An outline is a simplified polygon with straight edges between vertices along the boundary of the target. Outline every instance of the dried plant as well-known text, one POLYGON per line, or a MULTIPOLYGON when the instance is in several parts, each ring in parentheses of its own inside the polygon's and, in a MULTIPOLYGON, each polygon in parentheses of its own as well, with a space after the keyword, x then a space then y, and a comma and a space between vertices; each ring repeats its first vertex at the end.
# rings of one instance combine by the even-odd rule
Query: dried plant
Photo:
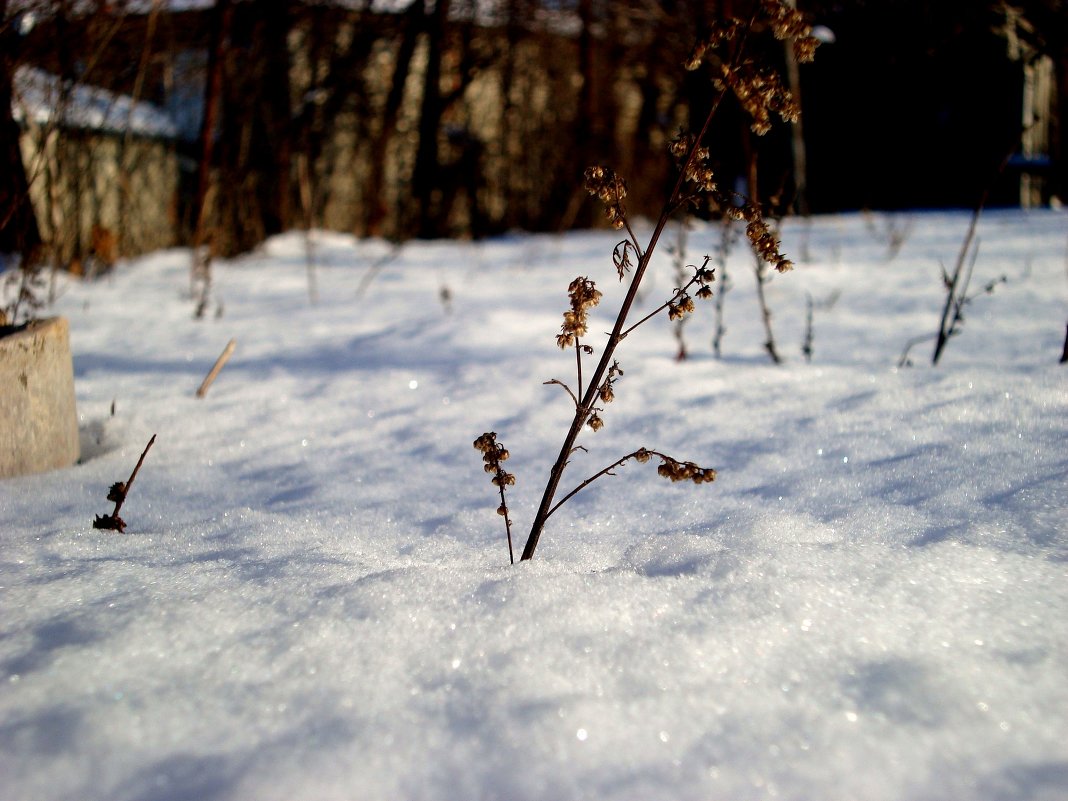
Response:
MULTIPOLYGON (((668 251, 672 256, 674 269, 674 280, 680 285, 687 280, 689 269, 686 261, 688 225, 688 218, 684 218, 679 221, 677 229, 677 240, 675 245, 669 246, 668 251)), ((690 318, 689 314, 676 317, 673 329, 673 333, 678 346, 676 357, 677 362, 687 360, 689 354, 685 338, 685 327, 690 318)))
POLYGON ((108 515, 96 515, 93 522, 93 527, 97 529, 114 530, 123 533, 126 527, 125 521, 119 516, 119 512, 128 495, 134 481, 146 457, 156 438, 155 433, 148 442, 130 476, 126 482, 117 482, 110 487, 107 499, 115 504, 114 510, 108 515))
POLYGON ((892 262, 910 236, 914 222, 913 217, 888 214, 877 219, 869 212, 864 215, 865 225, 872 238, 886 246, 886 262, 892 262))
POLYGON ((811 362, 814 351, 815 330, 814 325, 814 312, 818 309, 822 311, 829 311, 837 302, 841 294, 840 290, 834 290, 828 297, 821 301, 815 301, 810 293, 806 293, 806 321, 801 350, 806 362, 811 362))
POLYGON ((728 273, 728 262, 730 254, 736 239, 736 228, 730 215, 724 215, 722 219, 720 242, 716 253, 719 284, 719 291, 715 298, 714 315, 715 319, 712 345, 715 358, 721 358, 722 342, 726 332, 725 317, 725 297, 733 286, 728 273))
MULTIPOLYGON (((674 322, 695 311, 693 298, 711 298, 714 273, 707 256, 701 265, 688 265, 688 278, 677 287, 669 299, 636 322, 628 322, 637 295, 659 240, 669 222, 679 213, 703 205, 746 223, 746 234, 757 256, 782 273, 794 266, 779 250, 779 241, 764 219, 758 202, 721 189, 712 168, 709 150, 703 143, 718 109, 729 92, 752 117, 752 130, 759 135, 769 130, 773 114, 787 120, 796 119, 799 109, 775 72, 749 55, 750 37, 768 30, 778 39, 791 41, 799 61, 810 61, 817 44, 801 14, 778 0, 762 0, 749 20, 725 19, 697 43, 685 66, 693 71, 707 64, 716 93, 702 127, 697 133, 680 132, 669 146, 678 166, 678 176, 644 248, 629 223, 626 206, 627 182, 607 166, 590 167, 585 174, 585 189, 603 202, 607 222, 625 234, 612 253, 618 279, 630 283, 594 369, 584 379, 583 358, 595 355, 594 347, 582 341, 589 328, 589 314, 602 297, 593 280, 583 275, 573 280, 568 288, 569 304, 556 344, 575 351, 576 373, 574 388, 556 378, 546 383, 563 387, 574 405, 574 415, 552 468, 522 554, 524 561, 533 557, 548 518, 585 487, 633 459, 642 464, 654 456, 660 459, 658 474, 673 481, 688 480, 698 484, 714 481, 716 472, 654 450, 641 447, 589 476, 556 502, 556 497, 563 475, 577 452, 587 450, 576 442, 585 427, 595 432, 604 426, 603 409, 616 398, 615 384, 624 373, 615 357, 619 345, 640 326, 663 312, 674 322)), ((502 498, 497 512, 504 517, 510 544, 511 524, 504 490, 515 483, 515 477, 500 466, 509 453, 490 431, 474 441, 502 498)))
POLYGON ((951 337, 959 334, 964 321, 964 309, 981 295, 993 293, 997 286, 1008 281, 1007 275, 1002 275, 989 281, 979 290, 968 295, 968 291, 979 248, 979 240, 977 236, 973 241, 970 234, 966 239, 960 258, 952 274, 948 273, 941 264, 942 282, 946 292, 946 296, 938 333, 919 336, 909 340, 898 362, 898 367, 911 366, 910 351, 915 345, 934 339, 936 343, 931 365, 936 365, 951 337), (967 263, 963 260, 967 257, 967 263))

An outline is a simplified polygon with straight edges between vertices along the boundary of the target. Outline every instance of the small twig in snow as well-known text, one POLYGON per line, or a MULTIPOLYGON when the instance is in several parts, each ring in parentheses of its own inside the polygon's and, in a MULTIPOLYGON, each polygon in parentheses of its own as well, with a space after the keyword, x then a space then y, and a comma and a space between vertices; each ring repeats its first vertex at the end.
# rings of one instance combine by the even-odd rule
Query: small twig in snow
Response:
POLYGON ((196 392, 196 397, 201 398, 205 397, 210 387, 235 350, 236 346, 236 339, 231 339, 226 346, 220 355, 196 392))
POLYGON ((107 499, 115 503, 115 507, 111 515, 96 515, 92 526, 97 529, 116 530, 121 533, 125 531, 126 524, 118 514, 127 497, 138 472, 142 465, 149 450, 155 442, 156 436, 154 433, 141 455, 127 482, 117 482, 110 487, 107 499))

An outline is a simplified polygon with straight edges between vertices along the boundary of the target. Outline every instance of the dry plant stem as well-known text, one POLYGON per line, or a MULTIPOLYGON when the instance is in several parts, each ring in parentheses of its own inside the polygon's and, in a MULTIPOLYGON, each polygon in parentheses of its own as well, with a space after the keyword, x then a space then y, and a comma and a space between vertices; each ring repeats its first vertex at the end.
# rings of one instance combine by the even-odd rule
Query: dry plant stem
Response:
POLYGON ((121 482, 117 483, 111 487, 108 496, 108 500, 112 500, 115 504, 115 508, 111 514, 106 516, 102 515, 96 517, 93 524, 93 528, 115 530, 121 533, 125 530, 125 523, 119 516, 119 512, 146 457, 149 450, 155 441, 157 435, 153 434, 141 455, 125 485, 121 482))
POLYGON ((976 228, 986 197, 984 192, 983 201, 974 211, 952 275, 948 277, 946 291, 946 300, 943 309, 938 332, 936 338, 936 344, 931 363, 936 366, 952 332, 953 323, 955 319, 951 321, 951 314, 955 313, 955 317, 959 318, 959 301, 957 289, 964 271, 965 262, 970 251, 976 228))
POLYGON ((356 298, 362 298, 366 293, 370 285, 381 271, 392 261, 400 255, 402 248, 401 243, 396 243, 389 252, 372 263, 367 272, 363 276, 355 294, 356 298))
MULTIPOLYGON (((756 291, 766 338, 764 346, 774 364, 781 364, 781 358, 777 352, 775 340, 771 322, 771 312, 767 302, 765 287, 768 280, 766 263, 759 254, 754 253, 754 272, 756 283, 756 291)), ((749 187, 750 197, 754 199, 758 198, 759 186, 757 178, 757 159, 755 151, 750 155, 749 172, 749 187)))
POLYGON ((615 475, 612 471, 616 468, 621 466, 629 460, 642 456, 646 457, 655 456, 669 462, 676 461, 670 457, 658 451, 644 448, 640 448, 628 454, 587 478, 569 492, 550 509, 546 516, 548 518, 565 503, 599 478, 606 475, 615 475))
POLYGON ((773 331, 771 325, 771 312, 768 306, 764 289, 767 279, 767 271, 765 263, 756 255, 755 271, 757 294, 761 312, 762 320, 766 335, 765 348, 773 362, 777 364, 781 364, 781 359, 777 352, 773 331))
MULTIPOLYGON (((577 393, 580 397, 583 393, 583 386, 582 363, 581 357, 582 351, 580 339, 577 335, 575 341, 576 366, 577 372, 577 393)), ((576 400, 576 406, 578 405, 576 400)))
POLYGON ((236 339, 231 339, 226 346, 196 392, 196 397, 201 398, 205 397, 210 387, 229 359, 232 355, 236 347, 236 339))
POLYGON ((810 363, 813 355, 814 333, 814 302, 810 293, 806 293, 806 318, 804 338, 801 349, 807 363, 810 363))
POLYGON ((936 366, 951 334, 952 323, 948 325, 956 296, 956 288, 981 215, 989 196, 992 186, 1005 170, 1013 154, 1027 129, 1026 127, 1021 129, 1006 152, 996 171, 985 188, 973 212, 968 229, 957 260, 953 274, 949 279, 946 303, 944 307, 931 364, 936 366))
MULTIPOLYGON (((686 293, 688 289, 698 283, 696 276, 688 281, 685 285, 678 289, 670 299, 629 327, 620 335, 620 340, 624 339, 632 332, 641 325, 662 312, 681 299, 686 293)), ((707 256, 705 262, 706 267, 709 260, 707 256)))
POLYGON ((506 527, 506 531, 509 554, 510 564, 515 565, 511 528, 511 521, 508 513, 503 483, 498 486, 501 503, 501 508, 505 510, 504 518, 506 527))
POLYGON ((732 221, 730 215, 724 215, 717 269, 719 275, 720 287, 715 299, 715 330, 712 344, 715 357, 720 358, 723 338, 726 332, 725 319, 725 297, 731 286, 727 269, 731 243, 731 227, 732 221))
POLYGON ((576 441, 598 397, 598 390, 613 358, 616 349, 624 337, 625 325, 641 283, 662 233, 679 205, 688 168, 692 163, 725 94, 720 93, 715 99, 700 132, 696 137, 671 193, 652 232, 644 252, 635 244, 639 259, 634 274, 601 357, 581 396, 574 417, 552 469, 520 560, 528 560, 533 557, 546 521, 553 510, 553 501, 564 471, 575 448, 576 441))

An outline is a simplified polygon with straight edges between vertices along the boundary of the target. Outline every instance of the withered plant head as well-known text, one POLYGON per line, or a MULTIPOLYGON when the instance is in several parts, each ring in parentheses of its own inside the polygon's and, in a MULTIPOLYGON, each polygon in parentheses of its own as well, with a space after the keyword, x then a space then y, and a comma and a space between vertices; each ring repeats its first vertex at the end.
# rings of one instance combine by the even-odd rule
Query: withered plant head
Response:
POLYGON ((657 470, 659 475, 667 478, 673 482, 684 481, 691 481, 696 484, 711 483, 716 479, 716 470, 711 468, 703 468, 692 462, 681 462, 663 454, 656 454, 663 460, 657 470))
POLYGON ((611 225, 617 229, 624 228, 626 221, 626 209, 622 202, 627 194, 626 182, 611 169, 603 166, 595 166, 587 169, 584 174, 585 180, 585 188, 590 195, 599 198, 605 206, 605 215, 611 225))
POLYGON ((746 235, 754 252, 765 261, 773 265, 778 272, 783 273, 792 270, 794 266, 792 262, 782 254, 779 248, 781 243, 763 217, 759 204, 751 201, 740 207, 729 207, 727 213, 733 219, 747 222, 746 235))
POLYGON ((502 488, 506 486, 511 486, 515 484, 515 476, 503 470, 501 463, 509 458, 510 454, 501 444, 496 442, 496 432, 486 432, 473 442, 474 447, 483 454, 484 468, 485 472, 494 474, 491 482, 495 486, 502 488))
POLYGON ((484 468, 485 472, 492 474, 491 483, 498 488, 500 503, 497 509, 497 514, 504 518, 506 530, 510 561, 514 564, 514 557, 512 545, 511 522, 505 496, 505 487, 514 486, 516 482, 515 476, 504 470, 501 463, 507 460, 511 454, 497 441, 495 432, 486 432, 474 441, 473 446, 483 454, 484 468))
POLYGON ((580 276, 574 279, 568 287, 568 292, 571 308, 563 313, 564 321, 561 328, 561 332, 557 337, 557 345, 563 349, 575 344, 576 338, 584 336, 588 329, 588 311, 599 303, 602 293, 596 289, 595 283, 589 278, 580 276))
POLYGON ((598 396, 601 401, 605 403, 610 403, 615 399, 614 388, 615 383, 624 371, 619 367, 618 362, 614 360, 608 370, 605 378, 598 390, 598 396))
MULTIPOLYGON (((694 70, 707 63, 712 71, 714 85, 720 89, 729 89, 752 119, 751 129, 760 136, 771 129, 771 116, 776 113, 785 121, 797 121, 800 109, 776 72, 750 58, 737 59, 727 52, 731 45, 739 39, 742 31, 751 29, 738 19, 728 19, 715 25, 709 33, 698 41, 685 65, 688 70, 694 70)), ((768 28, 777 40, 791 41, 795 58, 802 63, 812 61, 818 43, 802 13, 778 0, 762 0, 755 10, 752 29, 768 28)))

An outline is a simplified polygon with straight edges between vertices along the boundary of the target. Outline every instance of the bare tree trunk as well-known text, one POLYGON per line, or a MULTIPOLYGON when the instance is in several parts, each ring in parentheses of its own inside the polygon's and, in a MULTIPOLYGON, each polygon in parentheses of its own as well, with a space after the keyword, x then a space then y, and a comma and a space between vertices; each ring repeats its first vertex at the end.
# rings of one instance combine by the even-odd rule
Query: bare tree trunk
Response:
POLYGON ((423 94, 419 122, 419 140, 412 182, 418 205, 418 235, 422 238, 431 238, 440 234, 442 223, 438 199, 441 193, 438 177, 439 169, 438 135, 443 108, 440 89, 442 47, 449 10, 450 0, 438 0, 428 24, 427 49, 427 62, 425 70, 423 94))
POLYGON ((286 231, 291 225, 292 153, 293 149, 292 138, 288 36, 290 28, 289 3, 276 3, 272 0, 262 1, 257 5, 264 22, 264 40, 267 48, 259 54, 265 63, 265 84, 262 97, 262 113, 267 140, 268 152, 263 154, 263 164, 256 167, 264 170, 267 185, 264 228, 268 234, 286 231))
POLYGON ((421 28, 421 0, 415 0, 406 12, 391 85, 382 116, 381 129, 372 143, 370 168, 363 192, 365 208, 365 233, 369 235, 381 235, 383 226, 389 214, 389 210, 383 197, 385 173, 389 144, 395 132, 412 59, 421 28))
POLYGON ((208 202, 215 138, 220 106, 226 50, 228 46, 234 11, 230 0, 216 0, 212 18, 211 41, 209 51, 208 71, 205 84, 204 109, 199 138, 200 146, 197 187, 192 211, 195 228, 193 243, 194 252, 191 278, 198 316, 202 316, 205 308, 210 287, 210 244, 206 254, 201 252, 208 237, 208 219, 211 212, 208 202))
POLYGON ((12 108, 14 74, 19 46, 17 32, 11 22, 3 23, 7 18, 7 0, 0 0, 0 171, 6 178, 0 181, 0 252, 17 253, 22 257, 23 264, 28 265, 41 244, 41 236, 29 194, 29 186, 19 144, 20 130, 13 117, 12 108))

